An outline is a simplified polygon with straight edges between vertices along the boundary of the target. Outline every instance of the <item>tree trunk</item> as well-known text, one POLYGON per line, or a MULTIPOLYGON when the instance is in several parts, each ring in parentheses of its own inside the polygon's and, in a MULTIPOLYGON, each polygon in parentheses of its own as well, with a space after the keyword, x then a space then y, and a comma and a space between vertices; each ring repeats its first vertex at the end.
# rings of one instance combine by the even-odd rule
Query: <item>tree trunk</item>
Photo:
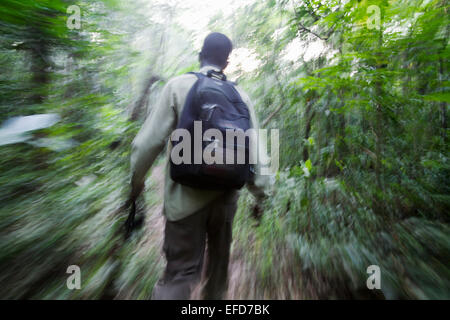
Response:
POLYGON ((146 82, 144 88, 144 89, 139 99, 136 103, 132 110, 130 117, 131 122, 132 121, 136 121, 144 108, 147 104, 152 85, 161 79, 159 76, 151 76, 146 82))
POLYGON ((32 83, 32 90, 31 103, 35 104, 39 104, 43 103, 47 95, 47 87, 50 82, 50 77, 49 70, 50 66, 49 59, 49 46, 42 35, 34 29, 32 33, 35 39, 39 39, 40 40, 33 41, 30 48, 31 54, 31 61, 32 83))

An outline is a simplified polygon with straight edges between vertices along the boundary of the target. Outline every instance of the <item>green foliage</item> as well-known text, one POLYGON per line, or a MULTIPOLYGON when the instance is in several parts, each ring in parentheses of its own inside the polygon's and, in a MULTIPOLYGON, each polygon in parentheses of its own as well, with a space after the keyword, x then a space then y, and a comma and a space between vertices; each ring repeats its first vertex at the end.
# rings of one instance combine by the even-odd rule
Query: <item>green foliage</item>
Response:
POLYGON ((372 264, 378 264, 383 272, 382 298, 447 298, 450 286, 448 279, 449 269, 444 265, 449 253, 448 221, 449 167, 448 130, 446 122, 448 86, 448 5, 442 1, 371 2, 365 1, 279 1, 275 15, 268 13, 274 2, 268 1, 258 6, 258 19, 245 30, 254 36, 248 44, 258 51, 263 66, 258 75, 246 80, 245 85, 257 99, 256 103, 263 118, 268 117, 282 102, 283 106, 267 127, 280 129, 280 152, 282 168, 278 176, 276 194, 266 206, 265 217, 255 241, 261 241, 259 249, 249 255, 252 262, 267 261, 261 268, 261 278, 270 278, 261 289, 272 288, 288 276, 281 263, 274 267, 284 249, 294 256, 303 276, 292 276, 300 291, 315 286, 305 297, 378 297, 365 288, 366 268, 372 264), (301 39, 297 50, 320 43, 325 49, 312 57, 299 53, 297 62, 286 59, 286 48, 301 39), (381 29, 368 29, 368 5, 377 5, 381 10, 381 29), (276 18, 289 21, 289 30, 266 22, 276 18))
MULTIPOLYGON (((0 210, 0 280, 3 284, 0 293, 1 298, 106 298, 114 286, 133 287, 136 274, 144 275, 149 270, 143 259, 130 260, 127 254, 136 242, 124 243, 122 226, 127 212, 116 212, 127 196, 129 179, 129 146, 138 129, 137 125, 127 121, 126 108, 132 101, 127 81, 131 66, 123 59, 133 54, 128 45, 128 29, 116 34, 110 26, 114 23, 109 17, 120 7, 111 1, 99 2, 71 2, 82 7, 83 29, 71 30, 66 27, 68 1, 3 1, 0 7, 1 17, 0 60, 4 69, 0 77, 0 106, 3 120, 14 116, 56 112, 62 119, 53 127, 32 132, 30 139, 18 144, 0 146, 2 174, 0 178, 2 206, 0 210), (83 291, 71 291, 66 288, 67 268, 72 263, 82 268, 83 291), (118 278, 124 269, 129 276, 118 278)), ((159 266, 155 266, 144 289, 137 291, 136 297, 149 298, 159 266)), ((123 19, 127 16, 116 15, 116 19, 123 19)))
MULTIPOLYGON (((258 227, 248 216, 253 202, 247 191, 243 191, 234 227, 233 253, 243 265, 251 265, 245 298, 391 298, 448 299, 450 290, 448 262, 450 251, 449 227, 450 197, 449 133, 447 120, 449 96, 448 62, 449 6, 443 0, 373 1, 319 1, 270 0, 254 2, 228 16, 223 12, 211 18, 208 27, 231 34, 235 48, 253 49, 260 62, 253 72, 237 72, 239 84, 251 94, 261 122, 267 118, 266 127, 280 129, 280 166, 274 195, 264 203, 265 213, 258 227), (382 292, 366 289, 366 267, 379 264, 382 274, 382 292), (380 7, 380 28, 368 28, 370 4, 380 7)), ((0 6, 0 122, 14 117, 44 113, 58 113, 61 121, 49 128, 34 131, 21 143, 0 145, 0 202, 0 298, 149 298, 153 285, 162 271, 158 246, 142 244, 143 231, 124 243, 121 229, 126 213, 117 211, 128 193, 130 144, 141 124, 128 121, 130 110, 137 102, 148 78, 154 75, 162 80, 150 89, 150 108, 162 84, 172 76, 197 69, 196 35, 190 33, 174 18, 184 8, 150 1, 123 1, 3 0, 0 6), (80 264, 84 284, 81 291, 66 290, 67 265, 80 264), (82 29, 73 31, 66 27, 68 5, 77 4, 82 10, 82 29)), ((146 207, 161 203, 153 192, 146 193, 146 207)))

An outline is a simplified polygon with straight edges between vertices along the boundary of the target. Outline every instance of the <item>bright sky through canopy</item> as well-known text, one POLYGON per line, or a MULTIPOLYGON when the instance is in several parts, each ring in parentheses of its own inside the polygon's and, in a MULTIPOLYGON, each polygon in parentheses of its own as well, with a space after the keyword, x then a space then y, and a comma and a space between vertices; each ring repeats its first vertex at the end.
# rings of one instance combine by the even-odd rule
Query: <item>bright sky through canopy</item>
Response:
MULTIPOLYGON (((225 17, 230 16, 234 12, 250 4, 255 3, 255 0, 215 0, 211 1, 197 0, 153 0, 152 3, 173 8, 174 12, 173 19, 183 28, 192 32, 194 49, 196 51, 200 51, 204 38, 210 33, 218 30, 210 30, 208 26, 210 19, 220 14, 225 17)), ((226 71, 230 74, 237 76, 241 73, 252 72, 260 66, 260 62, 256 54, 251 50, 247 48, 237 48, 235 47, 230 57, 230 63, 226 71)), ((303 56, 306 61, 313 59, 322 53, 325 48, 322 41, 316 41, 309 44, 301 40, 297 40, 290 43, 284 50, 284 57, 286 61, 297 61, 303 56)), ((159 17, 164 21, 168 17, 159 17)), ((152 16, 153 20, 156 17, 152 16)))

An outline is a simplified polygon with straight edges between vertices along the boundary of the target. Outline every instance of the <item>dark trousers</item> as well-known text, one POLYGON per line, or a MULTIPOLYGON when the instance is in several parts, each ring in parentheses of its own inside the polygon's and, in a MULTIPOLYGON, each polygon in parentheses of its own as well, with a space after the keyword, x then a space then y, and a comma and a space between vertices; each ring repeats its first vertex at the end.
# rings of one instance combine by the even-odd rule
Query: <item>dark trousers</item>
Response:
POLYGON ((158 282, 153 291, 152 299, 159 300, 177 299, 182 300, 190 299, 193 288, 200 283, 203 270, 202 293, 202 299, 223 299, 227 289, 228 267, 232 234, 232 225, 237 206, 238 194, 235 190, 221 196, 197 212, 183 219, 176 221, 166 221, 165 230, 165 236, 163 248, 167 263, 163 277, 158 282), (203 271, 206 243, 207 243, 206 267, 203 271))

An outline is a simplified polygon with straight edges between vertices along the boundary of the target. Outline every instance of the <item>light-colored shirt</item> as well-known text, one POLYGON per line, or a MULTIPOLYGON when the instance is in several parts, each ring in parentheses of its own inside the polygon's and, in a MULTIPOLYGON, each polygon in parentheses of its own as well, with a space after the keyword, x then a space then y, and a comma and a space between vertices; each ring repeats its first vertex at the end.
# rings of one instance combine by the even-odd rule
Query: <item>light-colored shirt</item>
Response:
MULTIPOLYGON (((145 175, 166 144, 168 144, 167 153, 167 161, 165 171, 164 202, 164 214, 169 221, 175 221, 186 217, 203 208, 224 192, 192 188, 175 182, 170 178, 170 162, 169 158, 171 150, 170 135, 176 127, 182 111, 188 93, 198 78, 193 74, 185 74, 173 78, 164 86, 157 103, 152 110, 132 144, 131 163, 132 176, 135 184, 140 185, 145 179, 145 175)), ((258 175, 259 169, 256 163, 256 172, 254 181, 247 184, 247 188, 258 198, 267 196, 270 188, 270 176, 258 175)), ((237 90, 248 107, 253 128, 259 128, 253 105, 248 96, 243 90, 236 86, 237 90)), ((218 71, 216 67, 206 66, 199 70, 205 74, 212 69, 218 71)), ((265 153, 263 145, 258 151, 265 153)))

